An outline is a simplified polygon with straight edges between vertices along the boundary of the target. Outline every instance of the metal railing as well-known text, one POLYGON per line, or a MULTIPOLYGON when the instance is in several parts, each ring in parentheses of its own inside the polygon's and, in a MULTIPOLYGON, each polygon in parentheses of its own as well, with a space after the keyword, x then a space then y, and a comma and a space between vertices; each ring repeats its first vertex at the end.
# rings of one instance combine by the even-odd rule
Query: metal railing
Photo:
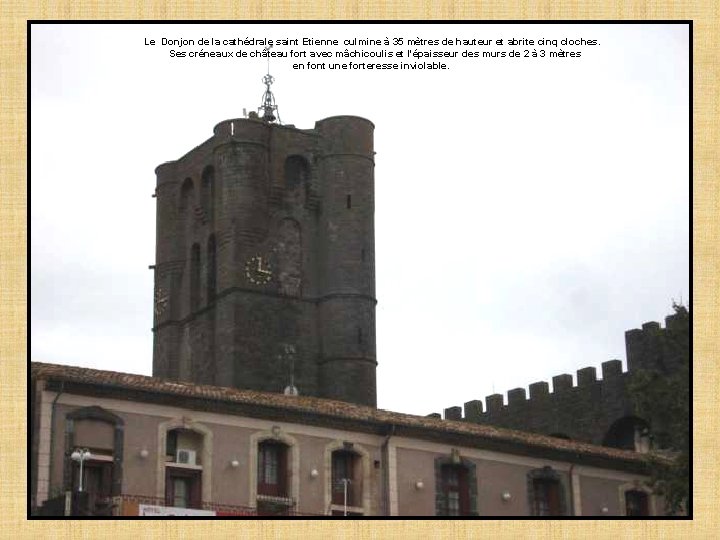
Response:
MULTIPOLYGON (((256 507, 224 504, 208 501, 204 501, 192 509, 199 510, 205 510, 215 512, 215 517, 266 517, 285 516, 289 517, 312 516, 321 516, 325 514, 302 512, 298 511, 294 500, 287 498, 264 497, 256 507)), ((163 507, 169 507, 164 497, 159 497, 142 495, 122 494, 112 498, 114 516, 131 516, 136 515, 140 505, 163 507)))

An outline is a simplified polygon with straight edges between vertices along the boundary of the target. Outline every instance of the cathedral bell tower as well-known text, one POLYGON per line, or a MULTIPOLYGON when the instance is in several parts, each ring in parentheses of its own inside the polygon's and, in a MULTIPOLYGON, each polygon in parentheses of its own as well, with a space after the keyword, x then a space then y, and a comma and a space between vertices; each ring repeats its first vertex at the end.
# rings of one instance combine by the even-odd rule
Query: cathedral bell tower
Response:
POLYGON ((314 129, 305 130, 281 124, 271 87, 274 79, 268 74, 263 78, 266 88, 259 111, 246 118, 226 120, 215 126, 213 136, 177 160, 156 167, 157 228, 155 278, 153 375, 165 379, 275 392, 294 387, 299 393, 376 406, 376 392, 373 123, 355 116, 335 116, 316 122, 314 129))

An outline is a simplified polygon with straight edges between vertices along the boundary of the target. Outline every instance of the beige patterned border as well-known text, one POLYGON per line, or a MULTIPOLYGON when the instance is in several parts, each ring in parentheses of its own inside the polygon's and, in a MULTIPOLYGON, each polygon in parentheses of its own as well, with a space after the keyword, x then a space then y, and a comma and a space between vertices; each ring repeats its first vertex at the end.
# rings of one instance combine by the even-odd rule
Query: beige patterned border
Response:
POLYGON ((546 0, 541 2, 491 0, 484 2, 438 0, 418 2, 340 1, 218 1, 169 3, 161 0, 142 2, 4 0, 0 5, 2 31, 0 35, 0 262, 0 419, 0 538, 8 538, 197 538, 314 538, 331 535, 344 538, 429 537, 464 538, 491 536, 495 538, 661 538, 714 537, 719 529, 717 504, 720 487, 718 469, 718 373, 714 368, 718 359, 718 318, 720 286, 720 183, 718 179, 718 111, 719 105, 718 34, 720 9, 715 1, 595 1, 546 0), (380 521, 362 522, 302 521, 298 522, 226 521, 183 521, 147 523, 138 521, 26 522, 26 441, 24 434, 26 411, 26 354, 27 350, 26 301, 26 19, 36 19, 122 19, 141 18, 164 19, 328 19, 333 18, 356 19, 690 19, 694 20, 694 147, 693 242, 695 295, 692 303, 694 319, 694 366, 695 426, 703 426, 695 430, 695 520, 691 522, 631 522, 595 521, 538 522, 506 521, 380 521))

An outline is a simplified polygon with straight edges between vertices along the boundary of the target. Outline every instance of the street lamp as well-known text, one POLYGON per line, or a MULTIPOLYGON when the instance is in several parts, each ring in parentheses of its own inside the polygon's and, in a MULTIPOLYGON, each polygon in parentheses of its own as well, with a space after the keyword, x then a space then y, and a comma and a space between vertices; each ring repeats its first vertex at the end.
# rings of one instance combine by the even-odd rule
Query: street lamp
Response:
POLYGON ((352 482, 350 479, 346 478, 342 478, 341 481, 344 485, 344 516, 347 516, 348 498, 348 485, 352 482))
POLYGON ((91 452, 86 448, 76 448, 72 453, 70 457, 74 461, 79 462, 79 491, 82 492, 83 490, 83 463, 91 457, 91 452))

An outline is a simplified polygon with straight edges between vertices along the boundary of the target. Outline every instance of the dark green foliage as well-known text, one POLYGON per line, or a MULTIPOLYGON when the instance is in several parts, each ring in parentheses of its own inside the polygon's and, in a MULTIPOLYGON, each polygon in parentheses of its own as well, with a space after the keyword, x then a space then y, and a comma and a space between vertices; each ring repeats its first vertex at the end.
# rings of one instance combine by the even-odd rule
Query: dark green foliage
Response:
POLYGON ((690 443, 690 338, 689 312, 685 306, 673 303, 675 313, 667 325, 667 329, 658 336, 661 357, 672 361, 659 363, 654 370, 643 370, 634 374, 629 389, 634 399, 638 415, 646 419, 651 427, 654 449, 651 455, 651 487, 665 498, 667 514, 674 514, 684 511, 691 512, 690 473, 691 450, 690 443))

